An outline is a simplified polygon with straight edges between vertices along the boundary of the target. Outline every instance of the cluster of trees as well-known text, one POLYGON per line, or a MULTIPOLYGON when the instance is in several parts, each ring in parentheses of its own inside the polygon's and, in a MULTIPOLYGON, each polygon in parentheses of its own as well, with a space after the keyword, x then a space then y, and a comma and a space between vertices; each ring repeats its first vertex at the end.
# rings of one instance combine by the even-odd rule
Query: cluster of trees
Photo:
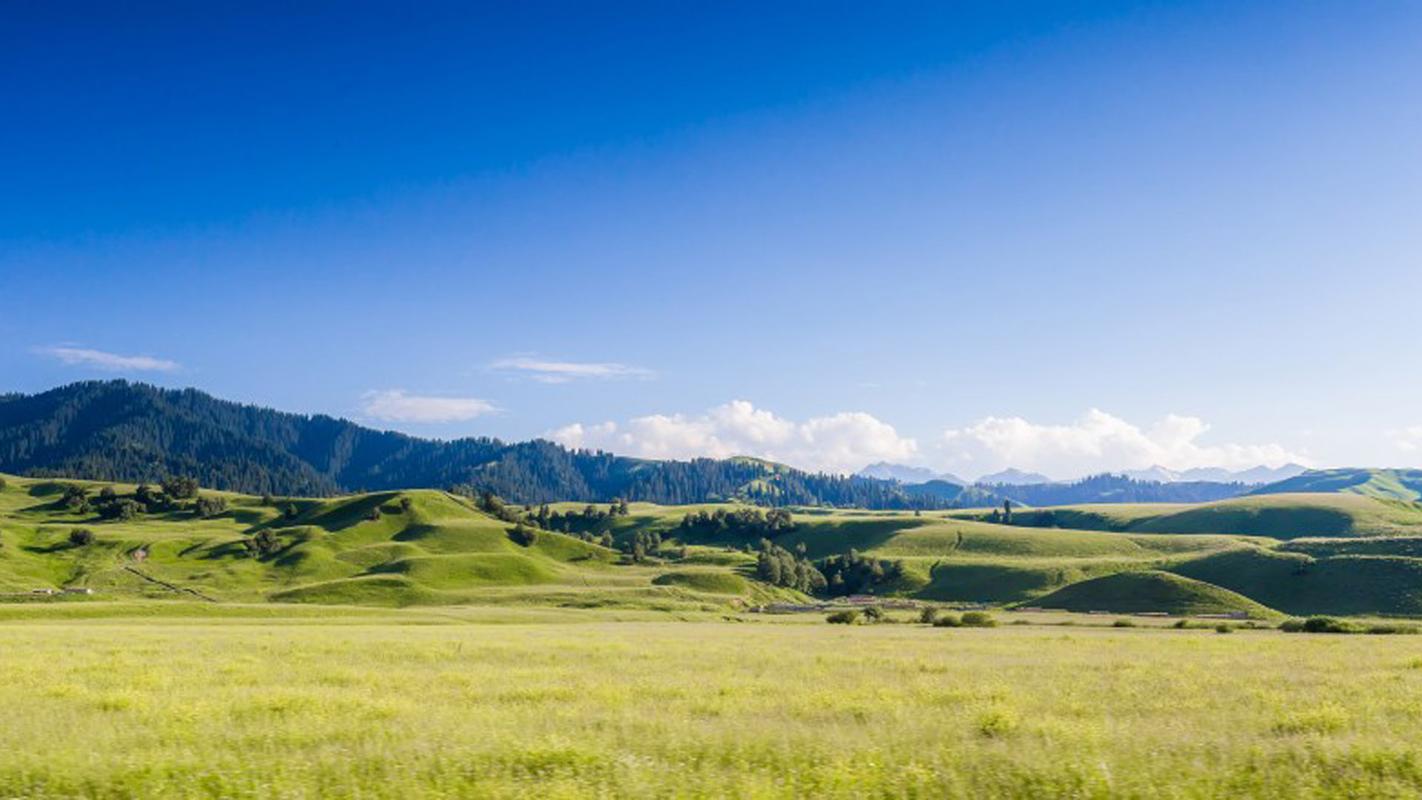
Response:
POLYGON ((825 575, 812 564, 805 556, 806 551, 803 542, 798 544, 794 553, 766 539, 762 539, 758 550, 756 575, 759 580, 773 585, 791 588, 807 593, 822 593, 827 589, 828 583, 825 575))
POLYGON ((903 561, 878 559, 851 549, 847 554, 829 557, 821 561, 817 566, 827 580, 827 593, 833 596, 873 593, 876 587, 903 577, 903 561))
POLYGON ((92 497, 84 486, 77 484, 68 484, 63 487, 58 503, 62 508, 77 514, 97 513, 103 519, 125 521, 144 513, 157 513, 191 506, 198 517, 211 517, 223 513, 227 508, 226 499, 214 496, 199 496, 199 487, 195 479, 187 476, 165 478, 158 489, 145 483, 138 485, 132 495, 120 496, 112 486, 105 487, 92 497))
POLYGON ((607 530, 615 518, 628 516, 630 512, 627 502, 617 497, 604 510, 592 504, 586 504, 581 511, 562 514, 550 510, 546 504, 540 506, 534 517, 540 526, 546 530, 562 532, 592 540, 595 533, 607 530))
POLYGON ((598 531, 605 530, 609 521, 618 517, 626 516, 630 513, 627 501, 615 498, 605 509, 588 503, 580 512, 561 513, 551 510, 546 503, 534 508, 530 503, 521 506, 506 502, 491 490, 475 491, 472 487, 466 485, 455 487, 452 492, 473 498, 476 508, 503 521, 578 536, 590 541, 596 540, 598 531))
MULTIPOLYGON (((642 563, 648 555, 656 555, 660 553, 663 541, 659 531, 636 531, 634 535, 623 542, 622 550, 633 563, 642 563)), ((606 538, 603 542, 604 546, 611 546, 612 542, 611 532, 605 532, 606 538)))
POLYGON ((282 545, 279 539, 268 529, 261 529, 251 536, 244 539, 242 543, 249 554, 258 558, 270 557, 282 549, 282 545))
POLYGON ((526 547, 532 547, 538 541, 538 529, 519 523, 514 526, 509 535, 510 539, 521 546, 526 547))
POLYGON ((793 531, 795 526, 791 513, 784 509, 772 509, 765 511, 754 508, 739 508, 730 510, 719 508, 711 512, 703 510, 685 515, 679 526, 684 535, 683 539, 690 535, 706 538, 715 538, 726 535, 738 538, 756 537, 767 538, 793 531))

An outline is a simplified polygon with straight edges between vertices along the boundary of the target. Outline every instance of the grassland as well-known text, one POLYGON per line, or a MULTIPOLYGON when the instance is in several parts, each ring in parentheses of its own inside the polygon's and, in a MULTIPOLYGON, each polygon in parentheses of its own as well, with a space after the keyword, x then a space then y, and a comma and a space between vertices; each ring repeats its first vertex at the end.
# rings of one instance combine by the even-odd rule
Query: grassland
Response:
MULTIPOLYGON (((594 517, 579 533, 612 535, 612 547, 544 530, 529 547, 513 541, 510 524, 483 513, 465 499, 435 491, 388 492, 329 499, 277 500, 224 494, 229 510, 209 520, 180 509, 113 523, 60 508, 61 482, 8 478, 0 497, 0 593, 21 594, 37 588, 86 587, 104 599, 204 599, 221 604, 274 602, 397 607, 487 605, 640 609, 682 612, 730 611, 777 601, 804 602, 804 595, 756 580, 754 548, 760 533, 682 528, 686 514, 730 507, 713 505, 666 507, 634 502, 626 515, 594 517), (653 533, 668 545, 638 564, 619 551, 635 537, 653 533), (247 547, 255 535, 270 535, 278 547, 256 556, 247 547), (67 538, 76 526, 94 531, 93 543, 77 547, 67 538)), ((1325 613, 1422 616, 1422 505, 1398 500, 1343 493, 1261 495, 1193 506, 1157 505, 1085 506, 1021 510, 1010 525, 993 521, 986 510, 916 513, 802 508, 793 510, 794 528, 770 534, 777 545, 817 560, 854 551, 899 565, 896 577, 872 591, 931 602, 1009 605, 1054 603, 1117 612, 1155 611, 1180 614, 1245 609, 1255 616, 1325 613)), ((581 514, 584 503, 556 504, 559 514, 581 514)))
POLYGON ((1224 637, 1209 631, 1011 626, 992 629, 945 629, 909 624, 844 627, 779 617, 747 622, 611 621, 652 613, 524 609, 267 609, 258 619, 237 607, 146 603, 183 614, 131 617, 117 608, 82 620, 62 616, 86 604, 0 608, 0 708, 0 796, 141 798, 490 797, 1161 797, 1196 798, 1413 796, 1422 791, 1422 660, 1413 637, 1315 637, 1243 630, 1224 637), (549 615, 500 625, 468 623, 527 614, 549 615))

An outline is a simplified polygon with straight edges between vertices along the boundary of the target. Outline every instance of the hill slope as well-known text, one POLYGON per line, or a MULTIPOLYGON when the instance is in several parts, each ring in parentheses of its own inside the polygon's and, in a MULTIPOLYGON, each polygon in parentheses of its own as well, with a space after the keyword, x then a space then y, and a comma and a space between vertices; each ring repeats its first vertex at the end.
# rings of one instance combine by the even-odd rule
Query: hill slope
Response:
MULTIPOLYGON (((461 498, 431 490, 363 494, 326 500, 301 499, 267 502, 255 497, 204 492, 204 497, 225 499, 228 508, 209 518, 199 518, 187 504, 142 514, 128 520, 102 520, 92 511, 64 507, 61 483, 40 479, 6 478, 0 493, 0 594, 27 594, 37 589, 88 588, 107 598, 176 598, 244 602, 267 600, 368 605, 432 605, 458 603, 528 603, 544 605, 603 605, 671 609, 778 599, 785 592, 742 579, 743 560, 685 568, 675 563, 623 564, 619 553, 572 536, 542 530, 530 544, 513 541, 510 524, 478 511, 461 498), (75 529, 90 531, 88 542, 73 539, 75 529)), ((113 485, 120 497, 132 496, 133 486, 113 485)), ((89 483, 91 498, 103 487, 89 483)))
POLYGON ((1178 615, 1241 613, 1258 618, 1275 617, 1275 612, 1240 594, 1205 582, 1158 571, 1119 573, 1072 584, 1033 601, 1038 606, 1084 612, 1097 610, 1120 613, 1161 612, 1178 615))
POLYGON ((1312 471, 1256 489, 1251 494, 1262 495, 1288 493, 1338 493, 1357 494, 1380 499, 1414 502, 1422 500, 1422 470, 1376 469, 1334 469, 1312 471))

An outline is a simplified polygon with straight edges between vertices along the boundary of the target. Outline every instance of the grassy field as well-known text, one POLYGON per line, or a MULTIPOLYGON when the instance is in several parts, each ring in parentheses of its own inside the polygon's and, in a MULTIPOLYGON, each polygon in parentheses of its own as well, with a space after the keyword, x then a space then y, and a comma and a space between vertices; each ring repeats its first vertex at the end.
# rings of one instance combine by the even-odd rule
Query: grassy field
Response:
POLYGON ((271 605, 259 619, 236 607, 184 606, 189 613, 134 618, 119 606, 84 618, 64 617, 74 606, 26 607, 25 616, 0 613, 0 708, 0 796, 137 798, 476 797, 1319 797, 1414 796, 1422 791, 1422 652, 1415 637, 1327 637, 1244 630, 1222 636, 1210 631, 1012 626, 989 629, 943 629, 918 625, 832 626, 815 617, 748 621, 636 621, 637 612, 514 609, 310 610, 271 605))

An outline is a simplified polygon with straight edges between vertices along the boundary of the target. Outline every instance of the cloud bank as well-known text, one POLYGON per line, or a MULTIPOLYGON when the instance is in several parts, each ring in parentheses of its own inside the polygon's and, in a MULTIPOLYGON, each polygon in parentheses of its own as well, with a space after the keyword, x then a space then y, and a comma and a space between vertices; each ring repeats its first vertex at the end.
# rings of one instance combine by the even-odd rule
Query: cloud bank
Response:
MULTIPOLYGON (((1245 469, 1261 465, 1276 467, 1290 462, 1310 465, 1307 455, 1276 444, 1202 443, 1210 425, 1196 417, 1172 414, 1145 428, 1095 408, 1069 424, 1040 424, 1018 417, 989 417, 969 426, 945 430, 941 439, 925 449, 887 423, 863 412, 843 412, 796 422, 738 399, 695 415, 659 414, 593 424, 575 423, 549 432, 544 436, 570 447, 602 449, 620 454, 659 459, 720 458, 742 455, 759 457, 810 470, 847 473, 879 461, 928 466, 938 470, 977 475, 1012 467, 1066 479, 1104 472, 1141 469, 1157 465, 1179 470, 1201 467, 1245 469)), ((1422 430, 1415 431, 1415 446, 1422 450, 1422 430)))
POLYGON ((442 423, 468 420, 496 411, 496 407, 487 401, 478 398, 427 396, 409 394, 401 389, 368 391, 362 397, 362 411, 368 418, 390 422, 423 423, 442 423))
POLYGON ((987 472, 1008 466, 1042 472, 1058 479, 1095 473, 1160 466, 1180 470, 1198 467, 1248 468, 1260 465, 1275 467, 1288 463, 1310 464, 1309 457, 1278 444, 1203 444, 1199 440, 1210 428, 1200 418, 1171 414, 1146 429, 1098 409, 1091 409, 1075 422, 1062 425, 1038 424, 1019 417, 988 417, 971 426, 945 430, 943 437, 946 461, 954 468, 987 472))
POLYGON ((901 437, 892 426, 864 412, 844 412, 797 422, 786 419, 743 400, 735 400, 694 416, 658 414, 634 418, 622 423, 572 424, 547 433, 548 438, 570 447, 605 449, 620 454, 662 459, 686 459, 700 456, 723 458, 740 455, 760 457, 806 469, 833 472, 853 472, 872 462, 914 460, 918 446, 912 438, 901 437))
POLYGON ((147 371, 168 372, 177 370, 180 366, 177 362, 145 355, 122 355, 94 349, 67 346, 39 347, 36 352, 56 359, 68 366, 80 366, 115 372, 147 371))

